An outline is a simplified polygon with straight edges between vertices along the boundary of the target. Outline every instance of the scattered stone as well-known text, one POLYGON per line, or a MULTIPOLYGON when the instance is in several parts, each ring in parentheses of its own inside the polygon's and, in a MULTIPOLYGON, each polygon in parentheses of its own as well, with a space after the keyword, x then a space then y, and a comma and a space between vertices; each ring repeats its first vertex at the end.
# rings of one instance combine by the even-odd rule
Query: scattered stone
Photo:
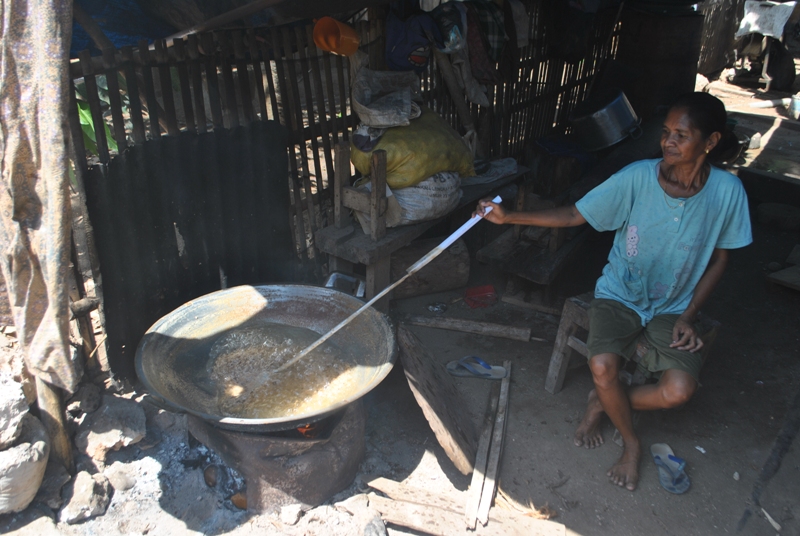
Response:
POLYGON ((231 497, 231 501, 233 505, 242 510, 247 510, 247 499, 245 493, 241 492, 238 492, 231 497))
POLYGON ((709 84, 709 79, 704 76, 700 74, 697 74, 696 77, 695 91, 700 92, 704 91, 709 84))
POLYGON ((341 502, 337 502, 334 506, 337 510, 354 516, 358 515, 368 508, 369 504, 369 500, 367 494, 361 493, 352 496, 341 502))
POLYGON ((800 208, 785 204, 779 203, 761 203, 757 208, 758 221, 765 225, 773 225, 784 231, 795 231, 800 230, 800 208))
POLYGON ((48 460, 50 445, 46 431, 40 421, 27 412, 23 417, 21 424, 21 431, 16 445, 0 453, 0 514, 12 512, 18 512, 24 509, 30 504, 37 492, 44 476, 48 460))
POLYGON ((87 416, 80 426, 75 439, 75 444, 78 450, 101 462, 105 460, 107 452, 137 443, 143 439, 146 433, 145 416, 143 409, 134 401, 107 394, 102 397, 102 404, 101 408, 87 416))
POLYGON ((760 133, 755 133, 750 139, 748 146, 748 149, 759 149, 761 146, 761 139, 762 137, 760 133))
POLYGON ((136 483, 136 479, 128 474, 127 472, 120 467, 115 467, 119 463, 115 463, 112 467, 106 469, 103 474, 105 475, 113 488, 117 491, 126 491, 132 488, 136 483))
POLYGON ((73 414, 86 413, 92 413, 100 407, 102 393, 99 387, 90 383, 84 383, 70 399, 67 403, 67 411, 73 414))
POLYGON ((291 505, 286 505, 281 507, 280 514, 280 518, 281 522, 287 525, 291 526, 296 524, 299 520, 303 512, 301 504, 293 504, 291 505))
POLYGON ((214 488, 217 483, 220 470, 219 466, 211 464, 204 471, 204 480, 207 486, 214 488))
POLYGON ((0 526, 0 533, 9 536, 28 536, 32 535, 41 536, 59 536, 61 533, 57 528, 54 521, 43 508, 33 506, 26 509, 22 512, 13 516, 8 516, 0 526))
POLYGON ((29 407, 21 385, 15 381, 9 374, 0 374, 0 450, 10 447, 19 436, 21 432, 21 422, 25 414, 27 414, 29 407))
POLYGON ((54 459, 50 459, 47 464, 43 480, 34 500, 46 505, 53 510, 57 510, 62 506, 63 502, 61 491, 64 485, 72 478, 62 464, 54 459))
POLYGON ((10 375, 17 383, 21 384, 28 404, 30 405, 36 402, 36 398, 35 381, 33 377, 28 371, 25 365, 23 352, 17 346, 13 351, 0 354, 0 372, 10 375))
POLYGON ((59 513, 59 521, 72 524, 104 514, 109 503, 110 499, 111 486, 107 478, 102 474, 91 475, 84 471, 77 474, 73 482, 65 488, 64 497, 66 503, 59 513))
POLYGON ((733 475, 734 480, 738 481, 740 480, 740 476, 738 472, 734 472, 733 475))
POLYGON ((148 427, 146 431, 146 436, 136 445, 142 450, 147 450, 152 448, 158 445, 162 441, 163 437, 162 433, 157 429, 148 427))
POLYGON ((363 536, 387 536, 387 532, 385 524, 379 514, 375 517, 371 518, 364 528, 363 532, 363 536))

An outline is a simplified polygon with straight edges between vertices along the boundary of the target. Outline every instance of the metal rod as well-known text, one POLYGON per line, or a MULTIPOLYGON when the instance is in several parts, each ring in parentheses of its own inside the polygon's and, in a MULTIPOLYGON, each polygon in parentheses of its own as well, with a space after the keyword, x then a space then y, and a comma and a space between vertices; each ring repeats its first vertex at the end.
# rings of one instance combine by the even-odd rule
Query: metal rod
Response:
MULTIPOLYGON (((305 349, 276 369, 276 372, 283 371, 307 355, 330 338, 376 302, 400 285, 408 278, 428 264, 457 240, 477 223, 482 218, 478 216, 473 216, 458 229, 436 247, 407 269, 407 273, 401 278, 384 289, 361 307, 305 349)), ((502 200, 501 196, 496 196, 492 201, 499 204, 502 200)), ((484 213, 490 213, 492 208, 488 206, 484 213)))

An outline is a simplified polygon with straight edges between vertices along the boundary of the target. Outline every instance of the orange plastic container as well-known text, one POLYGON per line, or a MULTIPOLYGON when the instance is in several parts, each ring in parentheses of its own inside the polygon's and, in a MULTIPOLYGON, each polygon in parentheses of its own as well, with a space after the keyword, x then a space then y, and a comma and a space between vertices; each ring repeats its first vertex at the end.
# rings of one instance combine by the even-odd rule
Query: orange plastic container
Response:
POLYGON ((313 31, 313 38, 317 47, 321 49, 338 55, 349 56, 353 54, 358 50, 360 43, 359 36, 353 28, 331 17, 326 16, 318 20, 315 25, 313 31))

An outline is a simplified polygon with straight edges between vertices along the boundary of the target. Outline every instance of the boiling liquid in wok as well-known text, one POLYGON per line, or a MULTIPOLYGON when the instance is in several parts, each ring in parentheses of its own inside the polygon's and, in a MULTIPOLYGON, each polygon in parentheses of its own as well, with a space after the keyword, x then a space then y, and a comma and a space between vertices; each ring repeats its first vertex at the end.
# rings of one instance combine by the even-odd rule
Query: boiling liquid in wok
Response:
POLYGON ((221 414, 227 417, 268 419, 319 412, 342 400, 357 390, 359 370, 355 356, 327 341, 293 365, 279 372, 275 370, 318 339, 321 335, 309 329, 273 323, 262 322, 255 325, 238 328, 221 335, 211 347, 208 373, 217 391, 217 404, 221 414))

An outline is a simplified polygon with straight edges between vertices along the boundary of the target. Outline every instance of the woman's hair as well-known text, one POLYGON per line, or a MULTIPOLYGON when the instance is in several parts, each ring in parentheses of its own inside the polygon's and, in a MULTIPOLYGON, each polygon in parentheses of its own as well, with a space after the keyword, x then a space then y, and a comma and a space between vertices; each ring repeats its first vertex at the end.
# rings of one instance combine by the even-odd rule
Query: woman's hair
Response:
POLYGON ((706 139, 714 132, 719 132, 724 135, 726 133, 727 119, 727 113, 724 105, 721 100, 707 93, 701 92, 692 92, 680 96, 671 106, 670 110, 678 108, 685 110, 693 126, 699 130, 706 139))

